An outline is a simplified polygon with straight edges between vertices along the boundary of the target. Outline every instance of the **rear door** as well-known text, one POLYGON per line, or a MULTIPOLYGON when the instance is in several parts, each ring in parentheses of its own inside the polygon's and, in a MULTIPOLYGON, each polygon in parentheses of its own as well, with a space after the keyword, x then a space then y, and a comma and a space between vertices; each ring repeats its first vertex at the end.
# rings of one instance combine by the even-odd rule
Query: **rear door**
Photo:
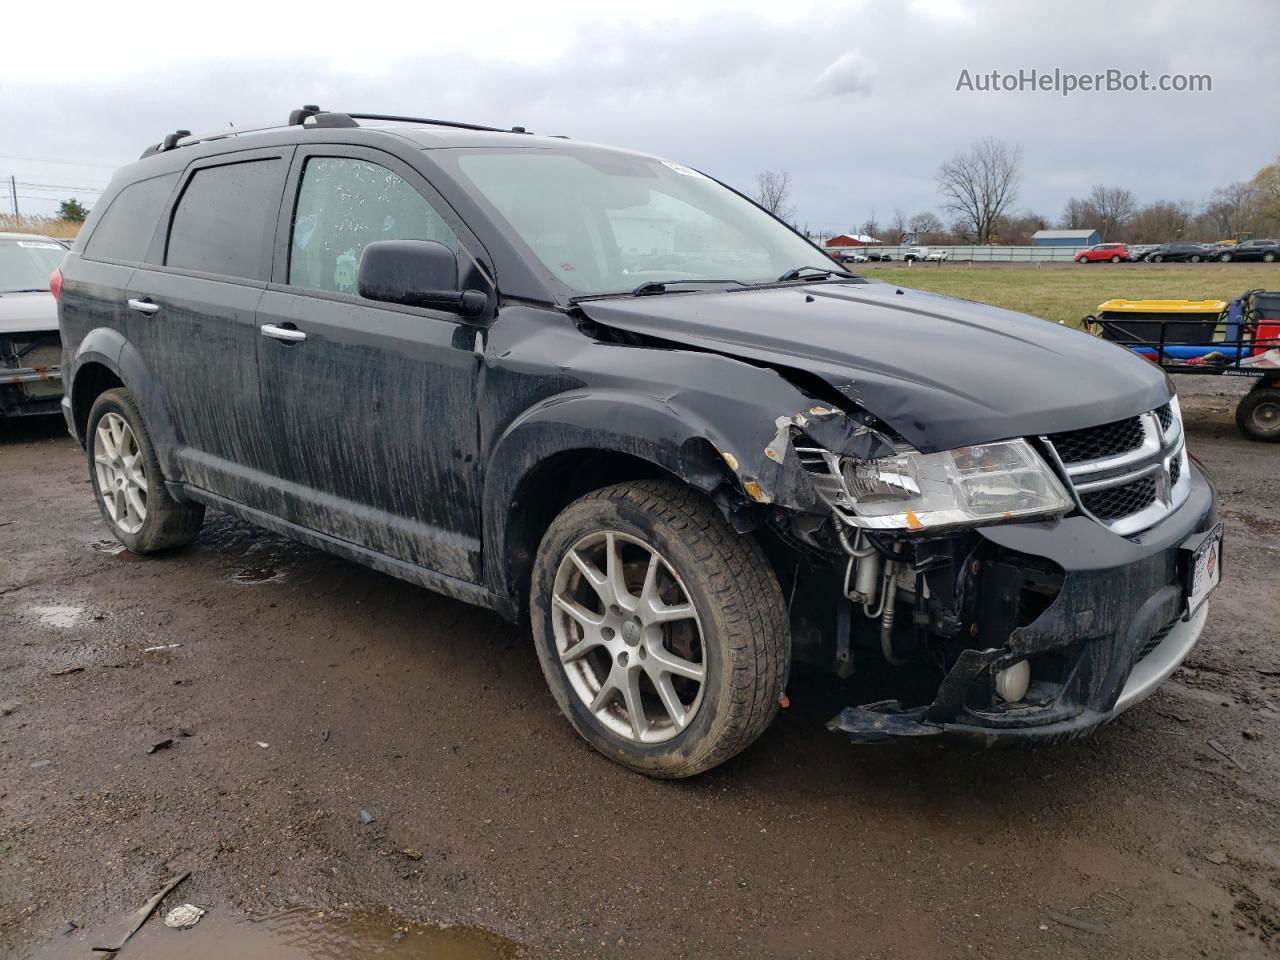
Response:
POLYGON ((474 268, 466 246, 478 251, 477 243, 430 185, 407 164, 382 151, 350 146, 299 146, 286 188, 273 279, 258 308, 261 383, 281 482, 279 492, 287 520, 467 582, 480 580, 477 382, 481 331, 444 312, 369 302, 356 295, 356 274, 363 247, 381 238, 437 240, 458 252, 462 273, 474 268))
POLYGON ((152 258, 158 262, 141 265, 131 279, 128 292, 130 337, 159 383, 180 439, 177 460, 183 481, 259 509, 271 509, 273 457, 258 382, 256 309, 270 275, 274 233, 292 147, 236 152, 203 159, 188 167, 166 217, 166 231, 152 258))

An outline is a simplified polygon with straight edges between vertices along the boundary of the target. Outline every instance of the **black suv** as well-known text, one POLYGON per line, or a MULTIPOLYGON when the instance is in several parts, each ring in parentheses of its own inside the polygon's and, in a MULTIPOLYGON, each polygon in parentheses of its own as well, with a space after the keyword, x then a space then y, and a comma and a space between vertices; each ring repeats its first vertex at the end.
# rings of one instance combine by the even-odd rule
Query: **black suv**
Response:
POLYGON ((1276 262, 1280 257, 1280 242, 1270 239, 1259 239, 1240 242, 1233 246, 1228 246, 1217 253, 1217 258, 1220 262, 1243 261, 1260 261, 1268 263, 1276 262))
POLYGON ((1210 259, 1212 253, 1207 247, 1197 244, 1162 244, 1148 251, 1142 259, 1152 263, 1169 262, 1192 262, 1196 263, 1210 259))
POLYGON ((87 449, 90 479, 106 522, 130 550, 154 553, 192 540, 208 506, 515 619, 527 617, 552 694, 576 730, 608 757, 651 775, 676 778, 710 768, 748 746, 768 725, 784 696, 793 660, 880 679, 882 699, 843 711, 829 725, 859 740, 928 735, 1046 742, 1094 729, 1154 690, 1197 642, 1221 565, 1212 486, 1186 452, 1177 401, 1165 374, 1122 348, 1028 316, 850 276, 815 246, 733 190, 689 167, 639 153, 466 124, 302 109, 282 125, 196 137, 179 130, 116 175, 60 271, 67 423, 87 449))

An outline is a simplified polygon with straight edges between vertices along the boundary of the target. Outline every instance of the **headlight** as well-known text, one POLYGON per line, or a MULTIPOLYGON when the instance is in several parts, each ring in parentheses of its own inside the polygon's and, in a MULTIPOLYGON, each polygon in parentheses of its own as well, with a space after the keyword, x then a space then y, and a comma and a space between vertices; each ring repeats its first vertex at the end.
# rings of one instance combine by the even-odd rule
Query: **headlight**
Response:
POLYGON ((855 525, 883 529, 935 529, 1066 513, 1073 504, 1065 489, 1044 461, 1025 440, 1012 440, 929 454, 907 451, 882 459, 831 458, 830 465, 838 467, 843 489, 836 505, 855 525))

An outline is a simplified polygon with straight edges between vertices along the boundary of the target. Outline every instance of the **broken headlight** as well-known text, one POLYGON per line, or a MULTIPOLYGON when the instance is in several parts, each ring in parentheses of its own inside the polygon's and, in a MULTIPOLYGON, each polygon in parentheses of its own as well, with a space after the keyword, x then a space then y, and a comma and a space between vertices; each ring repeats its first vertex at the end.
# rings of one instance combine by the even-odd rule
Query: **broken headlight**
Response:
POLYGON ((837 468, 843 487, 836 505, 853 525, 878 529, 918 529, 972 525, 1065 513, 1073 505, 1069 495, 1045 462, 1025 440, 1018 439, 925 454, 908 449, 886 458, 865 460, 849 457, 831 457, 830 465, 837 468))

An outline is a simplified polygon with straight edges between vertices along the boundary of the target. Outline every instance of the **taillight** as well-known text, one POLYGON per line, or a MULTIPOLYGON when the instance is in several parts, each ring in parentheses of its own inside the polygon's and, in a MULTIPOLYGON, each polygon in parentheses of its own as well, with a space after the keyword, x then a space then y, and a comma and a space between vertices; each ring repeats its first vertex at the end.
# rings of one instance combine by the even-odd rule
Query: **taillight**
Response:
POLYGON ((62 289, 63 279, 60 268, 55 268, 50 277, 50 285, 49 289, 55 300, 59 300, 62 289))

